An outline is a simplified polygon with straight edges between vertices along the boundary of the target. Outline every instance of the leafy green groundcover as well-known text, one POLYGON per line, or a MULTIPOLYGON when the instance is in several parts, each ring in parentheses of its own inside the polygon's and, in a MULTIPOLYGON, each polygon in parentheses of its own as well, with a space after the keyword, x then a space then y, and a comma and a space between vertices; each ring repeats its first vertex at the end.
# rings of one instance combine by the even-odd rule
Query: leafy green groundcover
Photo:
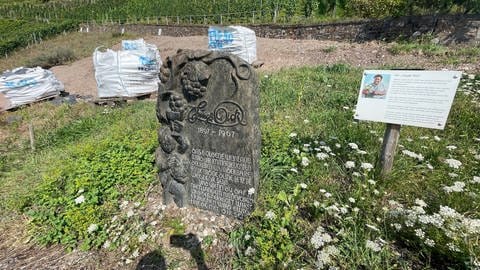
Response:
POLYGON ((44 176, 44 182, 30 199, 31 205, 26 212, 31 218, 31 230, 35 238, 42 244, 61 243, 71 248, 80 244, 81 249, 87 249, 101 246, 107 239, 106 227, 112 216, 119 212, 121 200, 129 200, 141 197, 148 186, 154 179, 153 154, 156 144, 156 133, 151 130, 140 129, 117 136, 99 141, 92 139, 71 150, 70 158, 44 176))

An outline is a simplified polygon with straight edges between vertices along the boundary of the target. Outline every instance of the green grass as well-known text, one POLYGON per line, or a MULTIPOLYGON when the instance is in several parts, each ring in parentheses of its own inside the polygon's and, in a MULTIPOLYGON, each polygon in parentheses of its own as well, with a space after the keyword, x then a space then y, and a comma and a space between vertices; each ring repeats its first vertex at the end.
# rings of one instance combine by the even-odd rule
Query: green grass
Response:
MULTIPOLYGON (((445 131, 403 126, 392 173, 386 178, 380 178, 376 169, 370 171, 360 168, 361 163, 377 164, 385 124, 353 121, 353 111, 363 70, 341 64, 336 65, 289 69, 261 76, 260 109, 262 140, 261 179, 256 210, 229 237, 235 251, 233 266, 237 269, 310 269, 320 265, 337 267, 341 269, 396 269, 449 267, 453 269, 470 269, 479 258, 478 232, 473 225, 480 217, 480 184, 474 182, 474 176, 480 176, 480 116, 478 76, 464 81, 455 99, 445 131), (459 212, 453 217, 444 216, 440 227, 420 222, 419 218, 438 217, 440 208, 447 206, 459 212), (463 192, 446 192, 445 187, 453 186, 455 182, 464 182, 463 192), (449 157, 459 160, 463 165, 457 169, 450 168, 445 162, 449 157), (424 160, 420 161, 403 154, 403 149, 424 155, 424 160), (355 167, 347 168, 346 161, 355 161, 355 167), (348 143, 355 143, 363 152, 353 149, 348 143), (448 150, 452 144, 458 148, 448 150)), ((153 165, 150 159, 156 144, 156 124, 154 104, 141 102, 119 108, 96 107, 86 104, 55 107, 47 103, 39 104, 0 116, 3 137, 7 143, 0 146, 0 213, 3 220, 27 213, 35 238, 42 243, 60 243, 70 247, 79 246, 85 249, 102 246, 108 238, 112 249, 126 247, 131 252, 143 244, 133 241, 153 228, 143 226, 141 216, 130 217, 126 209, 136 209, 132 202, 144 203, 143 197, 149 185, 154 184, 153 165), (31 122, 35 125, 37 151, 30 151, 26 126, 31 122), (23 116, 19 122, 7 125, 3 121, 10 115, 23 116), (112 232, 133 235, 128 239, 114 239, 112 232), (73 203, 82 193, 85 197, 85 205, 73 203), (92 234, 85 233, 93 223, 99 226, 92 234)), ((160 224, 172 233, 184 233, 185 227, 178 218, 167 218, 160 224)))

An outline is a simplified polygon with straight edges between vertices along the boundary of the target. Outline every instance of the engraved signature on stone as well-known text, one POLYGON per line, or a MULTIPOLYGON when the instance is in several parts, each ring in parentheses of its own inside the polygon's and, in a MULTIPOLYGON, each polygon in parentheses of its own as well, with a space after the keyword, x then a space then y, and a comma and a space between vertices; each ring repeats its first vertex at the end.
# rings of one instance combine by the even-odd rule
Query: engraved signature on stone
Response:
POLYGON ((195 107, 191 108, 188 114, 187 118, 190 123, 194 123, 197 121, 203 122, 218 126, 227 127, 231 127, 239 125, 246 125, 245 113, 242 107, 238 103, 231 101, 224 101, 218 104, 212 112, 206 112, 205 108, 207 105, 207 101, 202 101, 195 107))

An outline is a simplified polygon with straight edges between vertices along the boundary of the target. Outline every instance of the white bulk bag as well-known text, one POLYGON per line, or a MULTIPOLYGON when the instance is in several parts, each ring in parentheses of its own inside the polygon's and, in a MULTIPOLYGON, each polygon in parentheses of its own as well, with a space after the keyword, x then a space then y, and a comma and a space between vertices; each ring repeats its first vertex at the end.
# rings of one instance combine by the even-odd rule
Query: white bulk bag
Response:
POLYGON ((0 110, 4 110, 17 107, 21 105, 32 103, 39 100, 60 95, 60 91, 64 91, 64 87, 62 83, 56 79, 53 73, 40 67, 30 68, 19 67, 10 71, 10 70, 5 71, 0 77, 0 94, 2 94, 4 99, 8 99, 8 107, 0 109, 0 110))
POLYGON ((101 52, 100 47, 95 49, 93 57, 95 72, 95 77, 97 82, 98 94, 100 98, 113 97, 132 97, 146 94, 158 91, 158 84, 160 81, 158 75, 161 62, 160 55, 157 49, 154 45, 147 44, 142 41, 134 44, 144 44, 135 48, 127 44, 127 50, 115 51, 109 49, 101 52))
POLYGON ((256 60, 256 39, 255 32, 248 28, 241 26, 230 26, 226 27, 216 26, 210 26, 208 32, 209 43, 208 46, 209 50, 229 52, 238 56, 246 61, 251 64, 256 60))

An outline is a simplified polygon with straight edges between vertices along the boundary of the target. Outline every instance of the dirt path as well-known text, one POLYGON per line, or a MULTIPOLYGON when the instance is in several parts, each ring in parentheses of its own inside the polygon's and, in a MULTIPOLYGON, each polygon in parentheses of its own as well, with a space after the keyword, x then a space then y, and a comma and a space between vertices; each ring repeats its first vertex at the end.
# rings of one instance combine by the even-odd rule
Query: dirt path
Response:
MULTIPOLYGON (((465 71, 480 71, 480 64, 463 64, 453 65, 443 64, 436 58, 423 55, 392 55, 387 49, 389 45, 381 42, 354 43, 330 41, 306 40, 276 39, 257 38, 257 58, 265 63, 258 71, 262 72, 270 72, 290 67, 303 66, 311 66, 324 64, 343 63, 358 67, 369 68, 377 68, 382 66, 408 68, 443 69, 457 69, 465 71)), ((67 91, 74 94, 97 96, 92 57, 88 57, 75 62, 67 66, 58 66, 51 69, 59 80, 63 82, 67 91)), ((145 40, 156 45, 159 49, 163 60, 168 56, 175 54, 178 49, 207 49, 208 40, 206 36, 181 37, 155 36, 147 36, 145 40)), ((113 48, 118 49, 118 45, 113 48)))

